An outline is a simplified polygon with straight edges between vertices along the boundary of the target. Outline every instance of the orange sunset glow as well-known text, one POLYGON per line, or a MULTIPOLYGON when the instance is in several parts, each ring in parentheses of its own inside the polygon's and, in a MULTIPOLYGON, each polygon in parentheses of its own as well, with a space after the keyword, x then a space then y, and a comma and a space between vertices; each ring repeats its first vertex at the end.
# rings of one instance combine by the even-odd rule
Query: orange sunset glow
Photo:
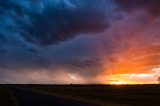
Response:
MULTIPOLYGON (((136 38, 132 38, 132 40, 128 41, 125 40, 127 39, 124 39, 118 42, 118 45, 121 46, 127 46, 127 48, 124 48, 120 51, 116 51, 111 54, 110 58, 107 57, 105 62, 104 67, 105 67, 103 73, 101 74, 103 77, 101 79, 102 82, 108 84, 157 84, 157 78, 159 77, 160 73, 160 49, 160 45, 156 42, 149 44, 146 42, 140 40, 135 37, 136 36, 137 36, 142 33, 137 32, 133 33, 135 34, 131 33, 131 37, 132 35, 136 38), (106 66, 106 64, 110 64, 108 65, 110 66, 106 66), (109 63, 108 62, 108 61, 112 61, 109 63)), ((117 46, 117 42, 113 42, 116 44, 117 46)))
POLYGON ((150 47, 144 48, 134 50, 134 48, 132 51, 132 47, 128 50, 118 54, 112 54, 116 57, 114 57, 116 60, 110 64, 112 65, 106 69, 105 70, 103 74, 107 75, 106 76, 106 83, 109 84, 155 84, 157 83, 157 79, 160 73, 160 59, 157 57, 160 57, 159 52, 159 46, 154 46, 150 47), (109 70, 111 71, 108 71, 109 70))

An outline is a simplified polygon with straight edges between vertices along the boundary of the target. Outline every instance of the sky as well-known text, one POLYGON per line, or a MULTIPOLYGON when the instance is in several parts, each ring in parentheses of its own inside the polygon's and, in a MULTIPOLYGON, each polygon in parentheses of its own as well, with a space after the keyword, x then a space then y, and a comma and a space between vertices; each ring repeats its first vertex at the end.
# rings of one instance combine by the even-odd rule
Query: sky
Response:
POLYGON ((94 83, 103 84, 148 84, 157 83, 157 80, 160 75, 160 23, 160 0, 1 0, 0 3, 0 83, 5 83, 45 84, 90 84, 94 83))

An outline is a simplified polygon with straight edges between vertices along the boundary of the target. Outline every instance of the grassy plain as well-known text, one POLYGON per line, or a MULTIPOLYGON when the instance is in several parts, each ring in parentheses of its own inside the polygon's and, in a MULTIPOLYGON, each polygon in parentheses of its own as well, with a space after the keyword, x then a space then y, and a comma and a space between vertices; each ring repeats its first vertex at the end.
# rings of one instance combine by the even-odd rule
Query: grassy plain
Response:
POLYGON ((26 88, 32 90, 53 95, 64 97, 81 101, 86 102, 93 103, 91 104, 96 104, 99 106, 160 106, 160 85, 17 85, 18 87, 22 87, 26 89, 26 88))
POLYGON ((12 97, 12 95, 8 89, 9 88, 5 85, 0 85, 0 106, 15 106, 15 103, 13 102, 15 102, 12 97))

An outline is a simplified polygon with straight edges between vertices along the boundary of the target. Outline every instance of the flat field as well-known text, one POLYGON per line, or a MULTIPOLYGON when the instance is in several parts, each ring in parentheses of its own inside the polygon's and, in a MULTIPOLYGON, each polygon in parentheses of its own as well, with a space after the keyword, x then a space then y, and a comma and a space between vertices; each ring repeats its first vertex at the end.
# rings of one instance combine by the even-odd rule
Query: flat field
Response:
POLYGON ((16 106, 14 102, 16 102, 12 99, 12 95, 8 89, 9 88, 5 85, 0 85, 0 106, 16 106))
POLYGON ((63 97, 80 101, 86 102, 100 106, 160 106, 160 85, 71 85, 34 85, 30 84, 32 85, 15 85, 16 87, 20 87, 26 89, 28 89, 34 91, 51 95, 63 97))

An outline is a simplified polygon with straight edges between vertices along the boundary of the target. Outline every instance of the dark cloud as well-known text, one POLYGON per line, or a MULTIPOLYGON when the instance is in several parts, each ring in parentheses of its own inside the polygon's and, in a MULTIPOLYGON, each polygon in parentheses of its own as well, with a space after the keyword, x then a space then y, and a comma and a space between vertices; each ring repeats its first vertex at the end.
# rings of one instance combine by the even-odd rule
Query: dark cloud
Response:
POLYGON ((69 62, 65 64, 70 65, 84 69, 94 67, 100 66, 101 65, 100 61, 101 63, 100 59, 96 58, 94 59, 80 60, 79 59, 70 61, 71 62, 69 62))
POLYGON ((8 50, 2 49, 0 49, 0 53, 6 53, 7 51, 8 50))
POLYGON ((120 7, 120 8, 129 12, 133 11, 134 10, 143 9, 147 10, 151 15, 152 13, 152 16, 155 16, 160 15, 160 7, 159 9, 160 5, 160 1, 158 0, 114 0, 120 7))
POLYGON ((27 50, 33 53, 38 53, 38 50, 37 50, 33 48, 30 48, 27 50))
MULTIPOLYGON (((74 38, 77 36, 90 34, 88 35, 92 36, 95 34, 100 33, 106 30, 110 25, 113 18, 115 18, 113 11, 116 7, 114 3, 110 0, 104 1, 106 0, 100 0, 96 1, 90 0, 46 0, 29 0, 25 1, 19 0, 6 0, 4 1, 0 1, 0 20, 1 18, 0 27, 0 44, 6 44, 3 47, 1 45, 0 49, 6 51, 1 51, 1 58, 0 62, 2 62, 9 69, 22 69, 27 67, 28 69, 37 68, 46 68, 61 65, 62 67, 76 59, 85 58, 88 56, 92 57, 96 54, 92 54, 93 48, 89 49, 90 47, 94 42, 92 40, 90 43, 89 39, 76 40, 71 43, 59 45, 56 49, 56 45, 50 45, 53 50, 52 52, 47 48, 42 48, 42 45, 56 44, 60 42, 66 41, 74 38)), ((82 61, 78 61, 75 66, 78 67, 80 66, 85 68, 96 64, 97 63, 86 61, 88 62, 82 61)))
MULTIPOLYGON (((18 14, 22 13, 22 7, 17 4, 17 3, 12 0, 7 0, 3 1, 0 1, 0 9, 1 7, 0 12, 3 13, 5 13, 5 11, 12 10, 16 12, 18 14)), ((1 14, 1 15, 2 15, 3 14, 1 14)))
POLYGON ((0 32, 0 44, 3 44, 8 42, 6 37, 2 34, 0 32))
POLYGON ((0 4, 0 9, 1 15, 7 16, 9 18, 13 21, 14 25, 15 26, 8 26, 12 28, 7 30, 9 31, 17 33, 24 37, 27 41, 32 42, 39 44, 55 44, 75 37, 83 33, 96 33, 104 31, 104 30, 110 26, 110 22, 112 18, 114 15, 112 12, 114 8, 113 3, 113 2, 109 0, 109 1, 100 0, 96 1, 90 0, 74 0, 76 1, 68 0, 63 0, 59 1, 55 0, 47 0, 49 1, 42 0, 38 0, 34 1, 30 0, 26 1, 15 0, 15 1, 11 0, 7 0, 5 1, 1 1, 0 4))

